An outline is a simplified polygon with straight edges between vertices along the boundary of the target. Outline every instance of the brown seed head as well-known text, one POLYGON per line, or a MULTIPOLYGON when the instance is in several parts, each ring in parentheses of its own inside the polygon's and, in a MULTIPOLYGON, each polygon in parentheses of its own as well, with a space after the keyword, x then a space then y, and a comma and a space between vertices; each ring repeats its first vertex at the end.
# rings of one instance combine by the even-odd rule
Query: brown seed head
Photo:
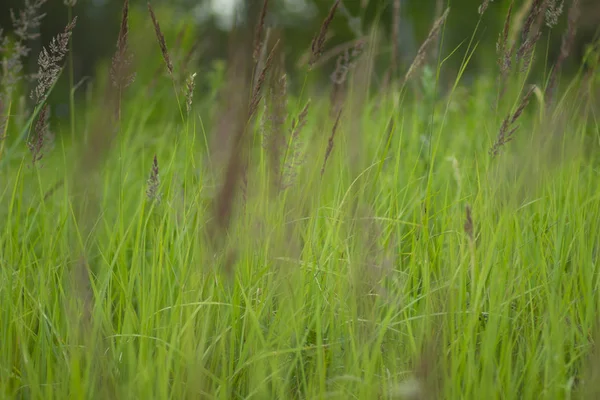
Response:
POLYGON ((431 29, 428 36, 419 49, 417 54, 414 60, 408 70, 404 78, 403 84, 407 82, 422 65, 425 61, 428 50, 432 43, 434 43, 440 32, 443 25, 449 14, 450 8, 448 7, 442 15, 441 17, 436 20, 431 29))
POLYGON ((147 5, 155 30, 155 32, 161 51, 164 60, 168 71, 171 76, 173 75, 173 66, 169 55, 168 50, 164 36, 161 31, 160 26, 157 20, 154 12, 150 3, 148 1, 147 5))
POLYGON ((263 42, 262 38, 268 6, 268 0, 264 0, 261 12, 255 33, 254 44, 253 58, 255 62, 258 61, 262 47, 263 42))
POLYGON ((339 123, 342 112, 342 110, 340 109, 337 116, 334 124, 332 130, 331 134, 328 141, 328 147, 327 147, 321 172, 321 176, 325 175, 324 174, 327 161, 333 149, 335 135, 338 128, 339 123))
POLYGON ((336 0, 322 24, 320 30, 318 34, 313 40, 311 46, 311 50, 312 54, 309 63, 309 67, 312 67, 319 58, 323 51, 327 33, 329 26, 335 15, 335 13, 340 3, 340 0, 336 0))

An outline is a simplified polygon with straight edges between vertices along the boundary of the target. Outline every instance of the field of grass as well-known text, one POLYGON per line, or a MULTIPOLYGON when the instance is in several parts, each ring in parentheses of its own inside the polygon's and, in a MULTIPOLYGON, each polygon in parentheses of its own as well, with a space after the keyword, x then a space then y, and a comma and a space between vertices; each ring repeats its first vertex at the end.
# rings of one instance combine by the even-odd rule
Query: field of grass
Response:
MULTIPOLYGON (((438 79, 447 53, 382 91, 370 79, 374 50, 367 42, 347 78, 336 83, 336 97, 312 89, 312 70, 288 72, 287 80, 299 83, 302 91, 287 91, 277 57, 262 57, 251 81, 242 67, 195 76, 196 90, 192 91, 191 71, 179 71, 173 48, 174 69, 151 86, 152 71, 139 70, 134 83, 119 78, 111 91, 107 64, 77 118, 78 139, 71 141, 71 124, 55 141, 53 149, 35 143, 43 128, 43 101, 35 108, 32 119, 9 117, 0 155, 0 398, 39 399, 470 399, 501 398, 596 399, 600 394, 600 356, 594 351, 598 333, 600 227, 600 126, 596 115, 599 73, 591 67, 562 80, 552 99, 548 76, 535 76, 515 66, 502 84, 496 71, 463 85, 460 73, 448 84, 438 79), (31 153, 19 135, 30 131, 31 153)), ((477 43, 466 41, 459 54, 473 54, 477 43)), ((161 56, 156 42, 151 42, 153 54, 161 56)))

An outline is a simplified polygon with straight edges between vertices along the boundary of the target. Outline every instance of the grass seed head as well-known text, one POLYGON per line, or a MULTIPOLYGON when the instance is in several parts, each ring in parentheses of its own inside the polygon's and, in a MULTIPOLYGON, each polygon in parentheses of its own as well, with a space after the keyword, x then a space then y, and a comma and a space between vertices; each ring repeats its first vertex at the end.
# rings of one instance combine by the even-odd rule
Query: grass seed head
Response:
POLYGON ((338 113, 334 124, 332 130, 331 134, 328 141, 328 147, 327 147, 321 172, 321 176, 325 175, 324 174, 327 161, 330 156, 333 149, 335 135, 338 128, 338 127, 342 112, 341 108, 338 113))
POLYGON ((564 4, 564 0, 557 0, 550 0, 547 5, 545 15, 545 19, 546 25, 550 28, 552 28, 558 24, 558 18, 562 15, 563 11, 564 4))
POLYGON ((546 89, 545 97, 546 103, 548 105, 552 103, 554 91, 556 86, 557 77, 561 69, 564 62, 570 54, 574 44, 580 16, 579 0, 573 0, 569 9, 567 27, 562 37, 560 53, 552 70, 548 85, 546 89))
POLYGON ((35 166, 40 161, 41 161, 45 154, 51 147, 53 143, 54 136, 49 127, 49 106, 45 103, 39 114, 35 127, 35 134, 32 140, 30 140, 27 144, 32 156, 32 166, 35 166))
POLYGON ((256 27, 253 50, 253 58, 256 63, 259 59, 260 54, 263 44, 263 39, 262 39, 265 23, 266 16, 268 7, 268 0, 264 0, 261 12, 258 23, 256 27))
POLYGON ((536 89, 536 85, 532 85, 528 91, 523 97, 517 109, 512 115, 509 114, 503 121, 498 135, 496 141, 490 149, 488 153, 492 156, 497 156, 504 145, 511 141, 518 127, 514 125, 518 120, 527 106, 533 93, 536 89))
POLYGON ((269 55, 262 70, 258 77, 255 85, 253 91, 251 100, 249 105, 248 114, 248 119, 251 119, 255 113, 262 97, 261 92, 262 92, 262 88, 266 79, 267 73, 271 66, 273 62, 275 51, 277 47, 279 42, 276 42, 269 55))
POLYGON ((160 26, 157 20, 154 12, 150 3, 147 3, 148 10, 152 20, 155 29, 155 33, 161 50, 162 55, 166 65, 168 71, 171 76, 173 75, 173 67, 164 36, 160 28, 160 26))
POLYGON ((340 0, 336 0, 329 12, 327 16, 324 20, 321 26, 318 34, 313 40, 311 46, 311 57, 309 63, 309 67, 311 67, 317 62, 323 51, 329 26, 335 15, 335 13, 340 3, 340 0))
POLYGON ((481 15, 483 15, 489 6, 490 2, 494 1, 492 0, 484 0, 482 4, 480 5, 478 9, 478 13, 481 15))
POLYGON ((436 40, 446 19, 447 19, 450 10, 449 6, 442 15, 441 17, 436 20, 431 29, 428 36, 419 49, 416 56, 414 60, 410 66, 404 78, 403 83, 406 83, 423 64, 425 62, 427 54, 429 48, 436 40))
POLYGON ((129 30, 128 26, 129 4, 129 0, 125 0, 123 6, 121 24, 116 46, 117 48, 112 60, 110 72, 110 76, 114 87, 122 89, 130 85, 135 80, 135 73, 130 73, 129 70, 131 67, 133 57, 129 50, 128 41, 128 36, 129 30))
POLYGON ((63 32, 54 37, 51 41, 48 50, 44 47, 40 53, 38 59, 39 70, 37 74, 37 85, 31 94, 31 98, 35 100, 37 105, 41 103, 45 100, 49 90, 55 83, 63 67, 61 64, 68 50, 68 46, 72 31, 76 25, 77 17, 75 17, 65 28, 63 32))
POLYGON ((156 154, 154 157, 151 171, 150 176, 147 182, 147 186, 146 195, 149 200, 154 202, 159 203, 161 199, 161 195, 159 191, 160 182, 159 173, 159 167, 156 154))
POLYGON ((186 81, 186 108, 188 116, 190 112, 192 107, 193 99, 193 94, 195 87, 195 81, 196 73, 192 73, 188 78, 186 81))

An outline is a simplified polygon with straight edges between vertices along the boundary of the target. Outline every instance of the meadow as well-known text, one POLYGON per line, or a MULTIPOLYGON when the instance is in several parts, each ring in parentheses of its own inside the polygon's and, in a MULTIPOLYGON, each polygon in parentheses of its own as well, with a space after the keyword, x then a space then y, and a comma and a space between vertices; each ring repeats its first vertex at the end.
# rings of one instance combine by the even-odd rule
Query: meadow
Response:
POLYGON ((327 47, 327 31, 339 2, 335 2, 300 69, 286 72, 283 57, 284 40, 264 27, 267 1, 256 26, 232 34, 230 59, 200 73, 194 72, 193 31, 186 30, 179 44, 161 31, 161 12, 150 7, 131 18, 126 0, 114 57, 102 64, 84 96, 74 97, 78 88, 69 72, 69 43, 76 19, 46 48, 28 109, 17 98, 30 95, 23 82, 9 87, 9 61, 28 42, 26 32, 3 42, 4 77, 0 113, 0 334, 0 398, 31 399, 592 399, 600 397, 600 356, 594 346, 598 336, 600 220, 600 126, 598 119, 600 41, 591 44, 579 70, 569 75, 560 73, 577 30, 578 1, 565 3, 566 27, 558 60, 549 60, 538 32, 553 26, 552 1, 536 1, 525 18, 512 20, 510 9, 502 32, 498 32, 498 67, 464 82, 464 74, 477 47, 478 30, 457 49, 443 49, 444 23, 450 9, 438 16, 411 66, 392 65, 386 79, 374 79, 377 50, 386 43, 376 30, 341 53, 326 87, 314 77, 327 47), (50 127, 48 97, 58 79, 71 80, 70 123, 50 127), (463 60, 451 80, 441 79, 447 59, 463 60), (546 65, 544 75, 531 72, 539 64, 546 65))

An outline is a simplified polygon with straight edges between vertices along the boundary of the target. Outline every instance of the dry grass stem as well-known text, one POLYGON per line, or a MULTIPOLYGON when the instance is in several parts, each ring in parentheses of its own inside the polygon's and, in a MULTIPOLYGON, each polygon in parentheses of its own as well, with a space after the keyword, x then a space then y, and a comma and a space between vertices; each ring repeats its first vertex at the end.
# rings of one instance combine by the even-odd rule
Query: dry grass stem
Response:
POLYGON ((255 33, 253 51, 253 58, 255 62, 258 61, 263 44, 263 40, 262 38, 265 24, 265 20, 267 12, 268 6, 268 0, 264 0, 259 19, 256 29, 255 33))
POLYGON ((323 176, 325 171, 326 164, 330 156, 334 146, 334 143, 335 135, 337 131, 342 112, 342 110, 340 110, 337 115, 335 122, 333 126, 331 134, 328 141, 328 145, 326 151, 323 164, 321 171, 321 176, 323 176))
POLYGON ((567 28, 562 37, 560 53, 554 66, 551 73, 545 95, 545 100, 547 105, 550 105, 552 102, 558 74, 562 68, 563 63, 568 57, 573 47, 577 31, 580 14, 579 4, 579 0, 573 0, 569 9, 568 18, 568 23, 567 28))
POLYGON ((155 29, 155 33, 161 50, 162 55, 166 65, 168 71, 171 76, 173 76, 173 67, 164 36, 160 28, 160 26, 157 20, 154 12, 150 3, 147 3, 148 10, 152 20, 155 29))
POLYGON ((322 24, 320 30, 318 34, 313 40, 311 46, 311 57, 309 63, 309 67, 311 67, 317 62, 323 51, 329 26, 334 17, 341 0, 336 0, 322 24))
POLYGON ((428 36, 419 49, 416 56, 414 60, 410 66, 403 80, 403 84, 405 84, 423 64, 430 46, 435 42, 448 15, 450 10, 449 6, 442 15, 441 17, 436 20, 431 29, 428 36))
POLYGON ((63 32, 54 37, 50 43, 48 50, 44 47, 40 53, 38 59, 39 70, 37 74, 37 85, 35 89, 31 94, 31 98, 35 100, 37 104, 43 103, 48 93, 48 90, 54 85, 62 69, 60 64, 68 51, 68 46, 72 31, 76 25, 77 17, 75 17, 65 28, 63 32))
POLYGON ((491 156, 497 156, 499 153, 502 147, 513 139, 514 132, 518 129, 518 126, 514 126, 528 104, 530 99, 536 88, 536 86, 532 85, 521 101, 516 111, 511 115, 509 114, 504 120, 501 127, 496 141, 491 148, 489 152, 491 156))

